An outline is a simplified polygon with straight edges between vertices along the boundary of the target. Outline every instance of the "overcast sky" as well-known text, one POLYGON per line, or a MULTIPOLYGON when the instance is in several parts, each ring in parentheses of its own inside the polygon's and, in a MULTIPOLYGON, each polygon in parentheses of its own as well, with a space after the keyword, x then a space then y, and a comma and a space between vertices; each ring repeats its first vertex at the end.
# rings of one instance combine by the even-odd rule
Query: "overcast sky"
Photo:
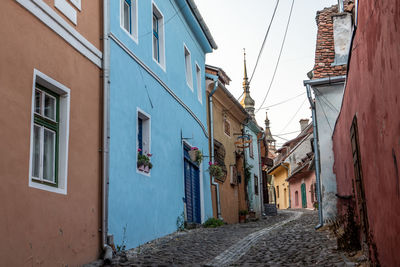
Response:
MULTIPOLYGON (((300 130, 299 120, 303 118, 311 119, 311 113, 302 81, 308 79, 306 74, 313 68, 317 29, 315 20, 316 12, 337 3, 337 0, 295 0, 293 11, 285 43, 279 65, 273 84, 263 107, 267 107, 294 97, 298 97, 283 104, 268 108, 268 114, 271 125, 272 134, 278 135, 300 130)), ((228 88, 234 96, 238 97, 242 94, 243 68, 243 48, 246 48, 248 77, 252 73, 259 51, 275 7, 276 0, 195 0, 197 5, 219 48, 206 56, 206 63, 223 69, 232 80, 228 88)), ((274 69, 277 61, 291 7, 292 0, 280 0, 278 8, 261 58, 250 87, 251 96, 255 101, 257 110, 265 96, 272 78, 274 69)), ((256 118, 259 125, 265 128, 264 122, 266 109, 260 109, 256 114, 256 118)), ((286 139, 294 138, 299 132, 280 136, 286 139)), ((279 146, 286 140, 276 137, 279 146)))

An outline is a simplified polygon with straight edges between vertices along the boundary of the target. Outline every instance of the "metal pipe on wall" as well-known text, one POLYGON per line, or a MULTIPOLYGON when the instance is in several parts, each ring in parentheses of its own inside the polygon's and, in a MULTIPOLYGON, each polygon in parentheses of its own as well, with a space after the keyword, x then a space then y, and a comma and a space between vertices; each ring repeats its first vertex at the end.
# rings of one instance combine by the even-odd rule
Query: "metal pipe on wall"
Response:
MULTIPOLYGON (((103 73, 103 113, 102 154, 102 220, 101 224, 102 232, 102 248, 108 251, 107 239, 108 229, 108 196, 109 174, 109 144, 110 134, 109 128, 110 124, 109 117, 109 102, 110 98, 109 85, 110 87, 109 80, 110 55, 109 32, 110 15, 109 10, 109 0, 103 0, 103 67, 102 65, 103 73)), ((105 253, 106 255, 110 254, 105 253)))
POLYGON ((313 130, 314 141, 313 142, 315 159, 316 179, 317 197, 318 205, 319 223, 315 228, 317 229, 323 226, 322 202, 321 199, 321 194, 320 167, 320 159, 318 143, 318 138, 317 123, 315 105, 311 95, 310 83, 305 83, 307 92, 307 96, 311 107, 312 112, 313 130))

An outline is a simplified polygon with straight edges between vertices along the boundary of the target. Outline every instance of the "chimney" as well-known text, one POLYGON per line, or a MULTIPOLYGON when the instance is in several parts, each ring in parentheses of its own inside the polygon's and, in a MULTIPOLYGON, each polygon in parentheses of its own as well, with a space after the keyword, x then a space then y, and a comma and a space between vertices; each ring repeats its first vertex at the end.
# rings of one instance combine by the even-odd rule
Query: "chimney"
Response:
POLYGON ((301 130, 302 131, 307 127, 309 123, 309 119, 302 119, 299 121, 301 130))

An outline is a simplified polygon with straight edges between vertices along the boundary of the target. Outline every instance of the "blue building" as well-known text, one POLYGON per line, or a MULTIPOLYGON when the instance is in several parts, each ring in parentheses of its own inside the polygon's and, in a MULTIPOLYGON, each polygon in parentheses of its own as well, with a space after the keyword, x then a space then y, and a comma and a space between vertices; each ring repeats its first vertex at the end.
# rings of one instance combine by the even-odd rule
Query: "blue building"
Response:
POLYGON ((261 186, 262 177, 260 161, 261 161, 260 154, 260 149, 258 135, 262 132, 262 128, 258 126, 255 117, 255 102, 250 95, 250 87, 247 75, 246 59, 244 59, 244 65, 243 96, 241 104, 251 117, 244 123, 244 133, 251 141, 249 148, 244 150, 245 156, 245 164, 249 169, 249 173, 250 177, 247 178, 247 198, 249 210, 256 213, 256 216, 258 217, 264 212, 261 203, 262 184, 261 186))
POLYGON ((105 76, 109 78, 109 121, 109 158, 108 173, 109 177, 107 217, 108 235, 113 235, 115 244, 131 248, 176 231, 178 218, 184 218, 189 222, 200 223, 212 216, 212 208, 210 190, 210 179, 206 174, 208 158, 199 164, 190 160, 188 152, 193 145, 203 152, 208 151, 205 84, 205 55, 217 47, 193 0, 111 0, 109 4, 107 19, 109 45, 105 54, 105 76))

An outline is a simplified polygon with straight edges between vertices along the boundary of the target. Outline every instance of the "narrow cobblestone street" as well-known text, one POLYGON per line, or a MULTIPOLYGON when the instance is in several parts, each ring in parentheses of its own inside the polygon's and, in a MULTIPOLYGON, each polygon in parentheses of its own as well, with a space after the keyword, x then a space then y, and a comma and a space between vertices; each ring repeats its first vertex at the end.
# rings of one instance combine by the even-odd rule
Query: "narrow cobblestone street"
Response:
MULTIPOLYGON (((336 241, 328 238, 328 233, 324 231, 315 231, 314 227, 318 221, 318 217, 316 211, 303 210, 301 211, 284 211, 275 216, 268 216, 255 222, 251 222, 243 224, 227 225, 217 228, 201 228, 175 233, 163 238, 153 241, 142 246, 119 254, 110 265, 114 267, 123 266, 237 266, 352 266, 341 253, 336 250, 336 241)), ((97 262, 86 266, 101 266, 101 262, 97 262)))

